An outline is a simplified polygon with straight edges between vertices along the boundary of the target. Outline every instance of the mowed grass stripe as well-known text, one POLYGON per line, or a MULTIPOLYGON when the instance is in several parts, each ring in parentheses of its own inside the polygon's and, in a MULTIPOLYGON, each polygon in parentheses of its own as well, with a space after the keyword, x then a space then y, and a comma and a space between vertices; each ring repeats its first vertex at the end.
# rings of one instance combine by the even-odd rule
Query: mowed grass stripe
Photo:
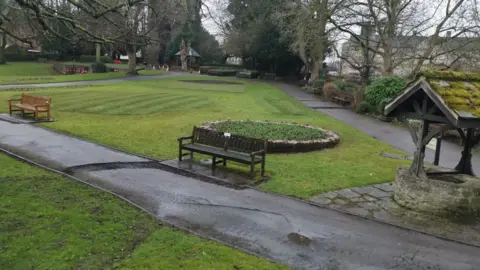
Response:
POLYGON ((185 97, 185 95, 163 95, 165 96, 160 96, 139 102, 131 104, 127 106, 120 107, 112 109, 105 113, 112 114, 139 114, 138 111, 142 108, 149 108, 154 105, 159 104, 167 103, 173 100, 176 100, 182 97, 185 97))
POLYGON ((112 97, 112 94, 107 94, 109 95, 99 96, 94 99, 80 100, 75 104, 72 105, 74 106, 69 106, 65 107, 64 111, 78 111, 80 112, 92 107, 98 106, 106 103, 110 103, 124 100, 129 98, 135 96, 139 98, 146 96, 151 96, 151 94, 133 95, 130 94, 126 95, 117 95, 116 97, 112 97))
POLYGON ((190 110, 205 107, 213 102, 210 101, 212 100, 206 99, 208 100, 202 99, 204 100, 199 100, 198 102, 194 102, 187 105, 188 106, 184 106, 180 109, 186 110, 190 110))
POLYGON ((98 100, 102 100, 108 98, 108 96, 112 96, 104 92, 100 92, 93 94, 87 93, 83 93, 79 95, 67 96, 60 97, 60 98, 56 96, 52 96, 52 103, 57 103, 61 104, 63 108, 73 108, 73 107, 86 105, 85 102, 89 102, 98 100))
POLYGON ((62 105, 62 108, 75 109, 78 107, 82 107, 89 106, 94 102, 99 102, 102 100, 106 99, 110 96, 111 97, 112 96, 105 92, 98 92, 94 94, 86 93, 83 95, 67 97, 65 97, 58 99, 55 96, 52 98, 54 103, 55 100, 62 105))
POLYGON ((110 111, 116 109, 121 109, 125 107, 123 106, 129 106, 129 105, 151 100, 152 98, 156 98, 156 97, 160 98, 166 95, 164 94, 151 94, 149 95, 143 95, 128 97, 126 97, 122 100, 111 102, 107 102, 103 104, 85 109, 84 112, 88 113, 109 114, 110 111))
POLYGON ((205 97, 193 96, 181 96, 179 99, 171 100, 162 104, 159 104, 159 106, 153 106, 149 108, 144 108, 139 110, 138 113, 145 114, 155 113, 164 111, 168 111, 172 108, 176 108, 180 110, 181 110, 187 105, 192 102, 194 102, 200 100, 205 97))
POLYGON ((267 103, 272 107, 276 109, 276 111, 282 114, 297 115, 302 113, 301 109, 296 106, 297 105, 291 102, 292 101, 282 100, 278 99, 269 97, 265 97, 264 99, 266 103, 267 103))

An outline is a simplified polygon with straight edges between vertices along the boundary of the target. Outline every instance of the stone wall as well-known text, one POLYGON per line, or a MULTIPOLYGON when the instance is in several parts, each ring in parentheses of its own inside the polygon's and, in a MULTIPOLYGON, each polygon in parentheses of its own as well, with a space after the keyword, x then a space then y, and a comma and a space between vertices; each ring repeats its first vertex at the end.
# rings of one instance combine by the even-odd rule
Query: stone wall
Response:
POLYGON ((394 198, 397 203, 407 208, 439 215, 444 215, 457 217, 460 216, 473 216, 480 217, 480 178, 476 178, 468 175, 445 175, 441 177, 449 177, 445 180, 429 178, 420 178, 411 174, 408 167, 401 167, 397 169, 395 185, 394 198))

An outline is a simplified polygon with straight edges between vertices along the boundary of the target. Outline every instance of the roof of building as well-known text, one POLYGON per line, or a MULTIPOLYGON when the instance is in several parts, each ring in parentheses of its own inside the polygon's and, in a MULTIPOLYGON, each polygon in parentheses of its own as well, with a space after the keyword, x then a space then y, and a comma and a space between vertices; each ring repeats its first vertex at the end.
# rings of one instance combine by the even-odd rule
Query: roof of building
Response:
MULTIPOLYGON (((188 54, 188 56, 199 57, 201 57, 201 55, 193 49, 194 48, 189 47, 188 54)), ((181 55, 181 51, 178 52, 174 55, 179 56, 181 55)))
POLYGON ((424 71, 417 76, 416 80, 413 81, 385 107, 385 114, 393 116, 403 114, 407 112, 415 113, 422 118, 428 112, 418 113, 419 102, 424 102, 422 96, 428 97, 429 105, 433 103, 432 107, 437 107, 428 111, 431 115, 434 122, 439 117, 445 117, 453 125, 457 127, 480 127, 480 73, 465 73, 449 71, 424 71))

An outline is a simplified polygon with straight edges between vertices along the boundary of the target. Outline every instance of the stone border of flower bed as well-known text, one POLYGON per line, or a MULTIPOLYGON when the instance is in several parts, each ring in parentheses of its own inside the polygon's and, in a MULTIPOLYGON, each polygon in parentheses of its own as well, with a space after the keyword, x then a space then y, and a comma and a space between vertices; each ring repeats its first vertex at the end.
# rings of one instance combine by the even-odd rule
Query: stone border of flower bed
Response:
MULTIPOLYGON (((270 123, 277 124, 290 125, 307 128, 316 129, 321 131, 326 134, 325 138, 312 140, 267 140, 267 153, 291 153, 306 152, 325 149, 334 147, 340 142, 340 138, 338 134, 329 130, 309 125, 286 122, 264 121, 254 121, 252 122, 265 123, 270 123)), ((214 121, 203 123, 200 127, 212 130, 216 130, 215 126, 216 124, 228 121, 239 122, 244 122, 247 120, 222 120, 218 121, 214 121)))

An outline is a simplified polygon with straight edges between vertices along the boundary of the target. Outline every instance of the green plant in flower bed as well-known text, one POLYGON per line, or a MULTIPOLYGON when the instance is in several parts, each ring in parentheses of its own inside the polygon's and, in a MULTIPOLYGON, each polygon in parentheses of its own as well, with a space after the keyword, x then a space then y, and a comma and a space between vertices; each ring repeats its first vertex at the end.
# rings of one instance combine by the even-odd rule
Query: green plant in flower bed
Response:
POLYGON ((296 125, 276 123, 249 121, 226 121, 215 124, 216 131, 227 132, 244 136, 263 139, 276 140, 310 140, 321 139, 325 137, 325 133, 320 130, 296 125))
POLYGON ((208 71, 208 75, 213 76, 235 76, 237 72, 236 70, 230 69, 211 69, 208 71))

